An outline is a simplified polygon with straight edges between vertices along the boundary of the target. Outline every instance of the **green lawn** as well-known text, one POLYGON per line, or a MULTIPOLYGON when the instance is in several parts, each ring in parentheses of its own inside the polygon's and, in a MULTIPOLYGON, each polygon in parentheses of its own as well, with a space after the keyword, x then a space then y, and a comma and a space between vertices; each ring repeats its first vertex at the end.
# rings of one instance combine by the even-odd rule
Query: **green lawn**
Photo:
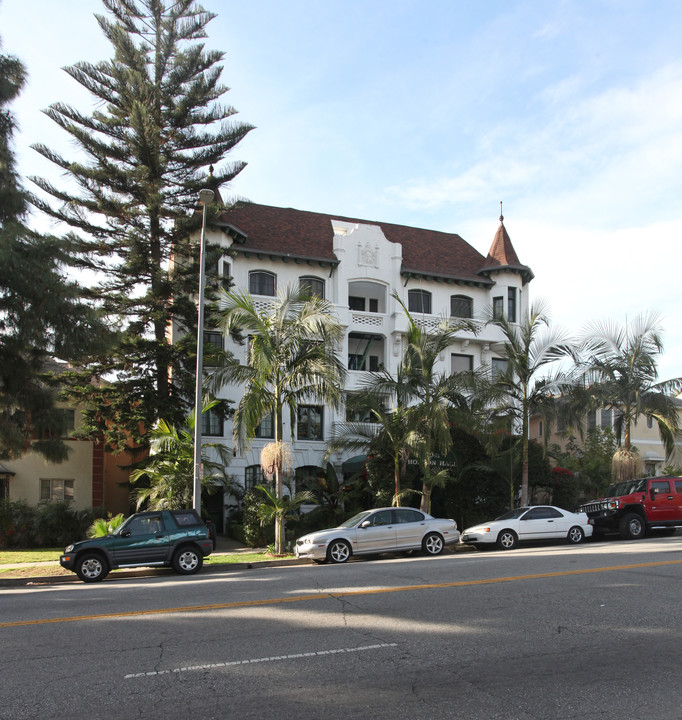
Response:
POLYGON ((52 549, 29 549, 7 550, 0 550, 0 565, 7 564, 58 561, 61 553, 63 552, 63 548, 56 548, 52 549))
MULTIPOLYGON (((9 564, 57 561, 64 548, 56 548, 54 549, 34 549, 0 550, 0 566, 9 564)), ((262 553, 248 553, 245 552, 226 555, 211 555, 204 561, 208 564, 249 563, 275 559, 273 556, 262 553)), ((280 559, 290 559, 294 557, 293 555, 287 555, 280 559)))

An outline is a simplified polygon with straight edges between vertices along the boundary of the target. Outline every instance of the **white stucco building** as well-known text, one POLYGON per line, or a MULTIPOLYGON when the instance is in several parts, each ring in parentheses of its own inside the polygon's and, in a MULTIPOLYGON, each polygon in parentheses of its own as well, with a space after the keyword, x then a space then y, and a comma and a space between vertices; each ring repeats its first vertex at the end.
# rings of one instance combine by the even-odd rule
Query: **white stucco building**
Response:
MULTIPOLYGON (((264 306, 282 285, 304 283, 333 303, 346 332, 340 352, 348 360, 347 391, 356 388, 363 370, 396 369, 402 356, 407 319, 392 295, 394 291, 424 327, 436 327, 443 316, 476 317, 491 307, 515 321, 529 305, 528 284, 534 276, 530 268, 519 261, 503 222, 502 216, 487 257, 481 254, 458 235, 379 222, 245 203, 222 213, 218 221, 207 229, 207 242, 223 246, 226 253, 219 262, 219 274, 231 277, 237 289, 247 289, 264 306)), ((285 418, 284 438, 292 443, 296 468, 319 468, 333 422, 345 418, 345 408, 335 410, 315 403, 299 408, 297 427, 292 438, 288 414, 285 418)), ((502 339, 500 328, 488 326, 479 335, 463 334, 440 359, 443 371, 467 369, 501 361, 496 352, 502 339)), ((262 424, 263 435, 243 454, 235 452, 229 472, 247 487, 262 481, 259 460, 260 450, 268 440, 268 420, 262 424)), ((228 445, 233 446, 231 424, 204 420, 204 430, 213 442, 222 436, 228 445)), ((205 340, 226 345, 244 363, 247 346, 238 346, 206 326, 205 340)), ((218 395, 237 404, 241 391, 239 387, 224 387, 218 395)), ((340 471, 348 457, 337 456, 332 459, 340 471)))

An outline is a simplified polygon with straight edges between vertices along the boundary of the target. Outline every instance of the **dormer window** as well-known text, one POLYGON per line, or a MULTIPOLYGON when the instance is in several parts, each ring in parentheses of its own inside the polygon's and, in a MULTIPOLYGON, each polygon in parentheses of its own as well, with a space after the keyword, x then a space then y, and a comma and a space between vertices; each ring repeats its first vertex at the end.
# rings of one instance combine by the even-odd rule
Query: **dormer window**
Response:
POLYGON ((249 292, 253 295, 275 296, 276 292, 276 275, 272 273, 264 271, 253 271, 249 273, 249 292))
POLYGON ((410 312, 415 312, 425 314, 431 314, 431 293, 427 291, 418 289, 408 291, 408 308, 410 312))

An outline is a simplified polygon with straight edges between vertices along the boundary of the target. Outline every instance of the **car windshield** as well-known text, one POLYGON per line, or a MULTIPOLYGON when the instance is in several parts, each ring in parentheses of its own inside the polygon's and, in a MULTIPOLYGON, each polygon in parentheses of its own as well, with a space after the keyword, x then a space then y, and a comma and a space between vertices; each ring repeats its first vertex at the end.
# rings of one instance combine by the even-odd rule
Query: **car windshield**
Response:
POLYGON ((110 535, 117 536, 123 531, 124 531, 131 521, 133 516, 128 517, 123 523, 109 533, 110 535))
POLYGON ((517 519, 526 512, 530 508, 526 507, 523 507, 510 510, 494 519, 496 520, 502 520, 517 519))
POLYGON ((608 486, 604 497, 613 497, 632 494, 638 492, 646 492, 646 479, 635 479, 629 481, 618 483, 613 483, 608 486))
POLYGON ((363 511, 350 518, 342 523, 338 527, 344 528, 355 527, 360 524, 363 520, 369 516, 373 511, 363 511))

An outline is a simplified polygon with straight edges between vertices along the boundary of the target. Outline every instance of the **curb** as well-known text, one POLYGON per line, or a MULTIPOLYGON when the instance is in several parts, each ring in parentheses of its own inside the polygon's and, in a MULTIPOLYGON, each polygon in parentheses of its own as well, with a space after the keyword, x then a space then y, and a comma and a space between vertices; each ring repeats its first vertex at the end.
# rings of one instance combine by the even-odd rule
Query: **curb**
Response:
MULTIPOLYGON (((250 570, 276 566, 313 565, 312 560, 291 558, 292 559, 252 561, 241 563, 205 564, 197 576, 243 570, 250 570)), ((0 588, 59 584, 82 583, 74 572, 69 575, 49 576, 35 576, 23 578, 0 578, 0 588)), ((102 582, 114 581, 124 579, 166 576, 181 577, 169 567, 145 567, 125 570, 113 570, 102 582)), ((474 547, 458 544, 454 547, 446 549, 446 553, 453 554, 464 551, 474 551, 474 547)))

